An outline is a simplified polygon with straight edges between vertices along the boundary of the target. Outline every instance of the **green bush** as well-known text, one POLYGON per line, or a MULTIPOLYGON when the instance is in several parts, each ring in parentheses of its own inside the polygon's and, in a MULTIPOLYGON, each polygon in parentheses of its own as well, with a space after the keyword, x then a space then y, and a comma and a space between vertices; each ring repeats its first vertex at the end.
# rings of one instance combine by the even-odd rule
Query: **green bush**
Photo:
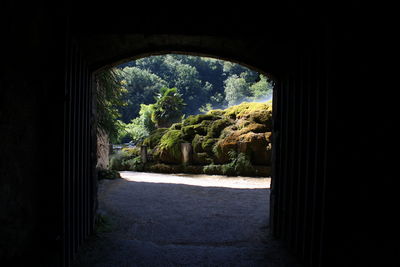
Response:
POLYGON ((99 169, 97 173, 98 175, 98 180, 109 179, 113 180, 114 179, 121 178, 121 177, 118 171, 114 170, 109 170, 99 169))
POLYGON ((256 174, 251 163, 250 160, 246 154, 242 153, 237 154, 235 151, 229 151, 228 154, 231 160, 231 162, 227 164, 224 164, 222 168, 224 176, 225 175, 231 176, 242 175, 252 175, 256 174))
POLYGON ((111 170, 119 171, 128 170, 128 166, 126 166, 126 161, 130 159, 132 156, 128 153, 124 151, 118 151, 118 152, 110 156, 110 163, 109 165, 110 169, 111 170))
POLYGON ((212 175, 222 175, 223 173, 222 169, 222 165, 217 165, 211 164, 203 167, 203 171, 205 174, 212 175))
POLYGON ((141 156, 138 156, 131 159, 125 161, 124 164, 124 165, 128 167, 128 170, 135 171, 143 171, 144 169, 144 163, 142 161, 141 156))

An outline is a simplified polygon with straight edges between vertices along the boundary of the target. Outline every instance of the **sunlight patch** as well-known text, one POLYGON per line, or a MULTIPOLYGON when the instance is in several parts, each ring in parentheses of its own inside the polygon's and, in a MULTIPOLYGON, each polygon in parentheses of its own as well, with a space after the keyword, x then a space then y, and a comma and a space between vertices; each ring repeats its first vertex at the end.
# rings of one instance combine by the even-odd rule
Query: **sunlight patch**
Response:
POLYGON ((122 178, 126 180, 135 182, 158 183, 181 184, 196 186, 211 187, 224 187, 228 188, 249 189, 255 189, 270 188, 270 178, 263 178, 241 177, 231 177, 212 175, 202 175, 180 174, 168 174, 152 173, 140 172, 122 171, 120 173, 122 178))

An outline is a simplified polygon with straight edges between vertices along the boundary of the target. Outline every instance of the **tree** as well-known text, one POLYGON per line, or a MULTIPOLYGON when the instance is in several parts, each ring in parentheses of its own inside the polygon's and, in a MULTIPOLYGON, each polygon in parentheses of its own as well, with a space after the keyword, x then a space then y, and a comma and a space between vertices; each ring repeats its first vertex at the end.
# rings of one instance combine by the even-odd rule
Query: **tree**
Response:
POLYGON ((108 69, 103 71, 102 71, 96 75, 97 91, 96 105, 97 109, 97 129, 103 131, 107 133, 109 137, 111 142, 115 142, 117 139, 120 131, 123 126, 118 119, 120 115, 118 108, 125 105, 124 97, 127 91, 121 84, 119 80, 117 70, 115 69, 108 69))
POLYGON ((229 107, 230 106, 235 105, 241 103, 241 102, 249 100, 249 96, 251 96, 250 88, 249 85, 243 77, 240 77, 234 74, 225 80, 225 99, 229 107))
POLYGON ((252 99, 257 101, 258 100, 262 100, 271 97, 273 88, 273 85, 268 81, 266 76, 262 75, 260 75, 260 80, 252 85, 251 84, 250 90, 252 93, 252 99))
POLYGON ((126 87, 127 92, 124 98, 127 104, 119 109, 119 110, 122 115, 122 119, 125 123, 129 123, 131 120, 139 115, 140 107, 141 104, 150 104, 154 102, 154 98, 161 88, 166 87, 168 83, 162 79, 158 76, 146 70, 141 69, 136 67, 126 67, 118 72, 118 76, 122 84, 126 87))
POLYGON ((157 128, 165 128, 169 127, 174 123, 180 121, 183 115, 182 110, 184 108, 185 104, 180 93, 178 93, 178 88, 162 88, 156 99, 157 100, 153 107, 152 121, 156 124, 157 128))

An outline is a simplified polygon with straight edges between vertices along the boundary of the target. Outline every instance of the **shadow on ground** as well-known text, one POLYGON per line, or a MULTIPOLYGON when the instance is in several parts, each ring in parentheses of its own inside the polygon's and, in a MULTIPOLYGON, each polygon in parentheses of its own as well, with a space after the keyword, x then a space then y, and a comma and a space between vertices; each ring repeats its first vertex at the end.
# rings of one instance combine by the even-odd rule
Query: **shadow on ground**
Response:
POLYGON ((86 266, 299 266, 269 235, 268 223, 269 217, 269 189, 239 189, 233 188, 197 186, 180 184, 135 182, 124 179, 102 181, 99 186, 99 212, 106 222, 106 227, 102 227, 98 233, 82 247, 74 264, 75 267, 86 266))

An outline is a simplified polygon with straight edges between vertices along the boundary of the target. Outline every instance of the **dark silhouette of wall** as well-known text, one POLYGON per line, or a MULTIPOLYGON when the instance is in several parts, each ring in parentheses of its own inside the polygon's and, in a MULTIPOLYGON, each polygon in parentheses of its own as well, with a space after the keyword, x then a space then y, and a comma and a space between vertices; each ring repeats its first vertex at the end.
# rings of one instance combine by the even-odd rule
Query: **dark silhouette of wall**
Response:
POLYGON ((391 155, 396 119, 392 92, 378 93, 372 77, 366 75, 371 65, 372 42, 368 36, 368 16, 355 1, 349 1, 343 9, 333 6, 308 6, 292 1, 285 3, 269 2, 264 6, 250 4, 217 6, 202 3, 195 7, 180 9, 170 4, 155 6, 134 6, 123 3, 114 6, 98 3, 85 7, 80 3, 66 4, 37 2, 23 5, 7 1, 1 11, 3 49, 0 98, 1 181, 0 194, 0 256, 6 267, 26 263, 34 266, 58 266, 70 261, 79 246, 92 231, 95 188, 91 181, 91 157, 94 147, 85 145, 91 138, 90 115, 91 74, 100 68, 126 60, 156 53, 177 52, 209 55, 238 62, 272 75, 278 83, 274 99, 274 172, 272 194, 272 233, 308 266, 392 266, 399 251, 395 215, 397 201, 393 169, 396 165, 391 155), (77 119, 67 119, 72 109, 77 119), (80 177, 89 177, 82 185, 80 177), (74 156, 81 157, 87 163, 82 163, 74 156))

